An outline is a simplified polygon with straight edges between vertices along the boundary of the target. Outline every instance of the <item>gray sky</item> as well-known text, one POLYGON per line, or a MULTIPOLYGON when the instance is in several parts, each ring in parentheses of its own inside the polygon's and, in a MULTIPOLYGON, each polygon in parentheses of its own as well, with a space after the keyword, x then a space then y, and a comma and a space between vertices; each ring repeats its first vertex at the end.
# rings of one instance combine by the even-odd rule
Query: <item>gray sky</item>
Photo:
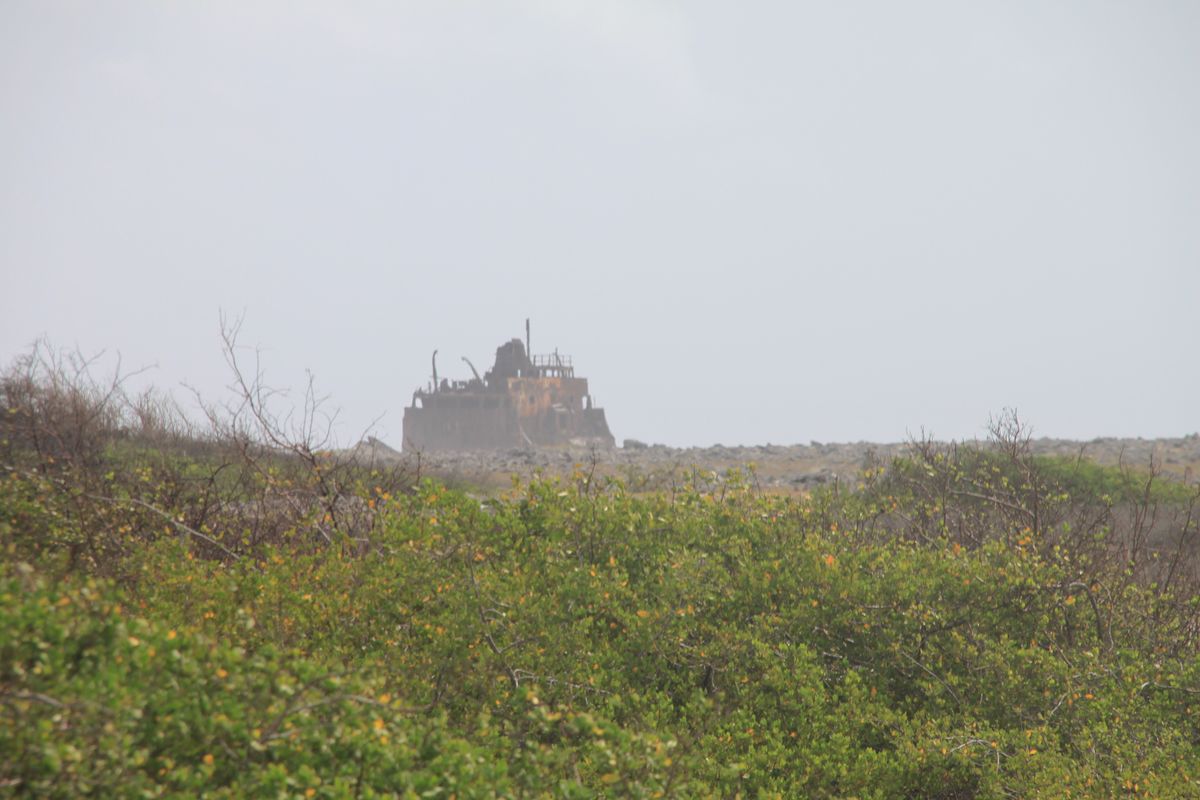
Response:
POLYGON ((187 380, 215 399, 227 383, 220 352, 218 313, 245 314, 242 343, 261 346, 269 383, 300 388, 307 367, 340 409, 346 441, 381 413, 380 437, 399 445, 403 406, 428 376, 430 351, 438 347, 442 372, 468 374, 460 354, 480 366, 532 316, 534 350, 571 352, 617 435, 677 445, 899 439, 924 427, 942 438, 980 436, 989 414, 1014 406, 1040 436, 1181 435, 1200 429, 1200 3, 1189 1, 747 3, 637 0, 489 2, 77 2, 2 0, 0 23, 0 357, 6 363, 43 333, 58 345, 122 353, 126 365, 158 364, 149 379, 168 389, 187 380))

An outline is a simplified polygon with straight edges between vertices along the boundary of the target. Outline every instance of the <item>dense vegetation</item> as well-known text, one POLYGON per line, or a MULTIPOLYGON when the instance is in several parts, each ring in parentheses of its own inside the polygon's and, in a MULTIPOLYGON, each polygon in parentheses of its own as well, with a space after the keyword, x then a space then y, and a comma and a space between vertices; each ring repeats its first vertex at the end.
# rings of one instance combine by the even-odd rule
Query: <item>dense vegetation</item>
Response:
POLYGON ((639 496, 580 467, 573 476, 516 484, 502 497, 482 499, 425 478, 333 456, 285 437, 262 408, 203 435, 162 425, 162 414, 129 415, 93 384, 54 386, 27 363, 4 383, 0 504, 0 792, 26 796, 533 797, 1178 797, 1200 795, 1200 623, 1193 491, 1145 473, 1029 457, 1015 419, 1003 421, 991 446, 963 448, 916 441, 907 459, 866 468, 861 487, 798 498, 765 496, 754 490, 753 472, 718 475, 693 472, 668 491, 639 496))

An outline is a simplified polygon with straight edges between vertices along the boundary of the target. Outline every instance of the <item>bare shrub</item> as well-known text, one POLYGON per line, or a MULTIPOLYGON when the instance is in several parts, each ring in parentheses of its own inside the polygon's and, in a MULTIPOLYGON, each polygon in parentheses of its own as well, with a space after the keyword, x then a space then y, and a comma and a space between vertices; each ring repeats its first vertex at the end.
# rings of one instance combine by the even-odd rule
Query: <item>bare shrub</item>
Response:
POLYGON ((45 339, 38 339, 29 352, 19 357, 0 374, 0 436, 9 455, 18 451, 30 452, 46 464, 59 461, 82 466, 93 465, 100 460, 106 447, 121 434, 127 403, 124 383, 138 372, 122 373, 120 358, 110 374, 100 377, 93 373, 103 353, 88 357, 77 351, 61 351, 53 349, 45 339))
POLYGON ((866 536, 902 536, 936 546, 979 547, 998 538, 1013 548, 1026 548, 1068 568, 1065 584, 1049 589, 1066 594, 1083 592, 1095 606, 1100 631, 1109 625, 1099 615, 1121 613, 1120 598, 1130 591, 1153 593, 1162 612, 1139 622, 1149 642, 1159 641, 1159 618, 1183 620, 1188 632, 1169 631, 1174 646, 1200 644, 1200 607, 1192 600, 1200 594, 1200 549, 1197 545, 1200 489, 1165 482, 1160 465, 1152 461, 1141 470, 1122 462, 1115 471, 1085 459, 1082 450, 1074 461, 1033 456, 1030 431, 1012 410, 990 420, 986 443, 940 443, 925 435, 911 441, 907 453, 882 469, 872 470, 865 487, 875 513, 850 523, 866 536))
POLYGON ((242 320, 221 319, 221 334, 224 357, 231 374, 230 396, 220 405, 200 401, 211 438, 228 456, 237 473, 235 482, 244 495, 224 510, 229 520, 246 533, 244 544, 252 549, 285 537, 312 532, 327 544, 344 541, 360 550, 370 545, 370 535, 377 519, 365 494, 377 488, 382 494, 404 490, 412 483, 403 465, 376 461, 372 449, 337 449, 333 434, 336 412, 327 411, 328 398, 319 394, 310 373, 298 409, 287 406, 288 393, 267 384, 259 351, 253 350, 252 363, 248 363, 238 342, 242 320))
POLYGON ((266 547, 341 547, 356 553, 370 550, 378 521, 375 498, 409 490, 413 481, 401 462, 375 462, 370 449, 337 450, 332 435, 333 419, 310 376, 299 411, 276 411, 287 393, 268 387, 256 352, 252 371, 247 369, 237 339, 241 323, 221 320, 223 351, 232 376, 231 393, 222 403, 200 402, 202 419, 192 421, 171 396, 153 388, 135 395, 125 389, 134 372, 122 372, 120 363, 98 378, 98 359, 55 350, 41 340, 0 374, 0 466, 25 477, 24 487, 44 486, 28 504, 12 503, 12 508, 46 508, 46 525, 35 526, 22 519, 4 527, 16 547, 41 552, 52 549, 65 553, 67 567, 134 580, 126 571, 127 557, 137 548, 164 536, 178 536, 199 556, 230 560, 259 553, 266 547))

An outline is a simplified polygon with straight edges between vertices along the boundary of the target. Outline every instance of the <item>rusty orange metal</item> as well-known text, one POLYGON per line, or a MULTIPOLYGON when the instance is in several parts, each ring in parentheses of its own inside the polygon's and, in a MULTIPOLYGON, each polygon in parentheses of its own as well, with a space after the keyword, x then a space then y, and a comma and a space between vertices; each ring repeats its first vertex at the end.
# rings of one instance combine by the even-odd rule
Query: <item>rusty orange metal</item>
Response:
POLYGON ((434 350, 433 381, 426 387, 414 392, 411 405, 405 409, 403 449, 423 451, 547 447, 580 444, 612 447, 615 443, 602 409, 594 407, 586 378, 575 377, 571 357, 555 353, 533 356, 528 355, 528 321, 526 343, 515 338, 497 348, 494 366, 481 378, 472 366, 473 378, 468 380, 438 379, 434 350))

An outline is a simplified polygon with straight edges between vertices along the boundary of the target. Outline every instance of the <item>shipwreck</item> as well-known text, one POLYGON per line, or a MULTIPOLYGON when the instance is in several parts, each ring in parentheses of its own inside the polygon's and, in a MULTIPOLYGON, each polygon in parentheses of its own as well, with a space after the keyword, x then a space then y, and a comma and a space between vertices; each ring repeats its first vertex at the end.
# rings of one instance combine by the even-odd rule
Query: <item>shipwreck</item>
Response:
POLYGON ((616 441, 609 430, 604 411, 594 405, 586 378, 576 377, 571 357, 557 353, 531 356, 529 323, 526 319, 525 341, 515 338, 497 347, 493 367, 481 376, 469 359, 463 357, 473 376, 464 380, 438 379, 437 350, 433 353, 431 383, 413 393, 411 405, 405 409, 403 421, 403 450, 412 451, 496 449, 563 446, 567 445, 613 447, 616 441))

